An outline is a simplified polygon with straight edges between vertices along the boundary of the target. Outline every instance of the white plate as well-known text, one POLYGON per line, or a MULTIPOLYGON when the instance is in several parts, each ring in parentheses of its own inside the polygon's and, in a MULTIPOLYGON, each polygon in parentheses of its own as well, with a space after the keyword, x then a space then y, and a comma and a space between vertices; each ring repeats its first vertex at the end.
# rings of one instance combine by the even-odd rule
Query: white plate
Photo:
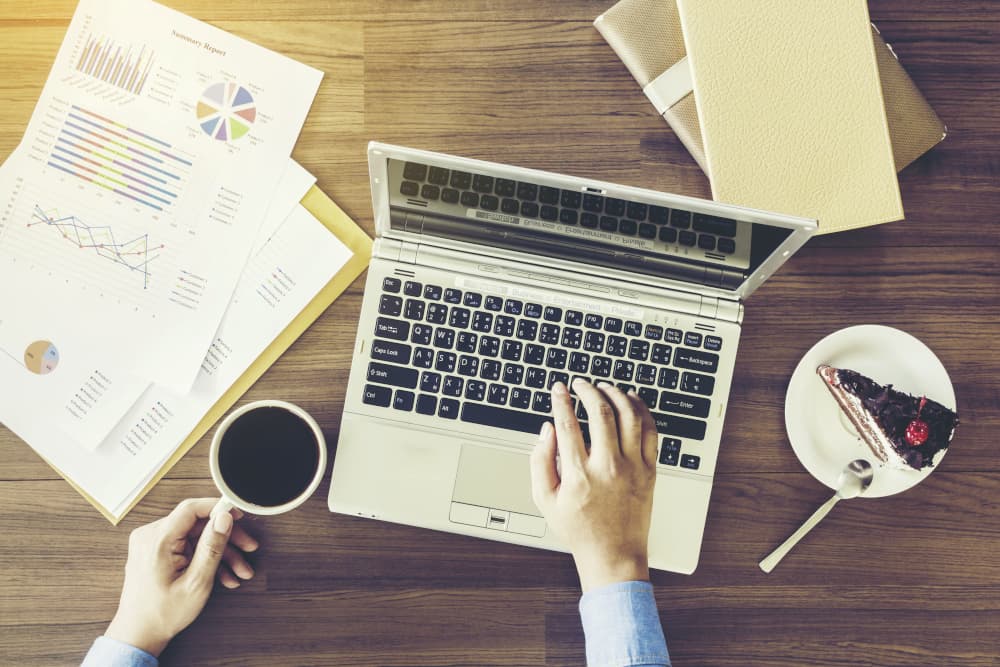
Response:
POLYGON ((839 474, 850 461, 863 457, 875 467, 874 480, 863 497, 882 497, 902 492, 923 480, 937 467, 947 449, 936 454, 933 466, 920 470, 892 468, 880 462, 857 434, 815 370, 821 364, 854 370, 870 377, 880 384, 892 384, 896 389, 918 396, 926 396, 953 410, 956 405, 954 390, 946 370, 932 351, 919 340, 897 329, 876 325, 862 325, 839 330, 822 339, 808 351, 799 363, 790 380, 785 403, 786 428, 792 447, 801 463, 819 481, 835 491, 839 474))

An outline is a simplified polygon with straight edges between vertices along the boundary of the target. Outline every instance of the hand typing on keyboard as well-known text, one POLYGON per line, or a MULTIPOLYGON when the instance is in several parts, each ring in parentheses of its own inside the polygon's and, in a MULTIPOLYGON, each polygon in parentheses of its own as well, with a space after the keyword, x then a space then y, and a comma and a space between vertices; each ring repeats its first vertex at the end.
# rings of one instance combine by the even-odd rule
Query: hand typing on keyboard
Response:
POLYGON ((559 382, 552 387, 552 411, 554 420, 544 424, 531 459, 532 496, 549 524, 572 552, 584 591, 619 582, 649 579, 647 547, 654 486, 656 477, 657 433, 655 422, 645 404, 632 392, 626 394, 609 383, 592 384, 578 379, 571 386, 585 406, 589 418, 590 448, 588 453, 567 387, 559 382), (557 470, 557 454, 561 464, 557 470))

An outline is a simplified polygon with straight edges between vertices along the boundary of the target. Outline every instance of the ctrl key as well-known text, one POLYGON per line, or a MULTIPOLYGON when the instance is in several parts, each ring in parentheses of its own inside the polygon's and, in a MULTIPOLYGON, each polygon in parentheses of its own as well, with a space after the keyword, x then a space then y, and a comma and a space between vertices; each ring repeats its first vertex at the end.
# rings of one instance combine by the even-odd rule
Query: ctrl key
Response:
POLYGON ((391 388, 368 384, 364 386, 363 399, 364 404, 373 405, 383 407, 389 407, 392 399, 392 392, 391 388))

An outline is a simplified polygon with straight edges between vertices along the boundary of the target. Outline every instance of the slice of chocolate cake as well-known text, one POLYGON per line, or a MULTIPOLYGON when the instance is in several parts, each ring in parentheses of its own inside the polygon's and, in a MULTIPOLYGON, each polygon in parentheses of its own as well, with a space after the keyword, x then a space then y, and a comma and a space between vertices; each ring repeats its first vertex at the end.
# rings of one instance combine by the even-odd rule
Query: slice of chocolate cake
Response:
POLYGON ((817 368, 817 372, 865 442, 879 460, 893 466, 919 470, 933 465, 936 454, 947 448, 951 441, 958 422, 958 414, 938 403, 925 397, 916 397, 893 389, 891 385, 882 386, 870 378, 851 370, 822 365, 817 368))

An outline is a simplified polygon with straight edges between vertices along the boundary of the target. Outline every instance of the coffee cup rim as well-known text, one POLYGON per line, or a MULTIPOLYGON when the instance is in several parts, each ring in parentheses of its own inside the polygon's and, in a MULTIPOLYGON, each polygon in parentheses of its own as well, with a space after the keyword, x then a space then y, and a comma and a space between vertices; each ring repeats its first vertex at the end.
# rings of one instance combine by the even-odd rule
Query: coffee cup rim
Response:
POLYGON ((224 499, 233 506, 245 512, 260 516, 281 514, 293 510, 301 505, 313 495, 321 482, 325 473, 327 461, 326 441, 321 429, 313 417, 301 407, 286 401, 274 399, 263 399, 246 404, 229 413, 218 426, 211 442, 210 453, 210 470, 213 481, 224 499), (302 493, 284 504, 275 506, 264 506, 249 502, 234 492, 223 479, 219 463, 219 453, 223 437, 231 425, 241 416, 253 410, 266 407, 275 407, 285 409, 300 418, 309 425, 314 434, 319 451, 316 473, 310 483, 302 493))

